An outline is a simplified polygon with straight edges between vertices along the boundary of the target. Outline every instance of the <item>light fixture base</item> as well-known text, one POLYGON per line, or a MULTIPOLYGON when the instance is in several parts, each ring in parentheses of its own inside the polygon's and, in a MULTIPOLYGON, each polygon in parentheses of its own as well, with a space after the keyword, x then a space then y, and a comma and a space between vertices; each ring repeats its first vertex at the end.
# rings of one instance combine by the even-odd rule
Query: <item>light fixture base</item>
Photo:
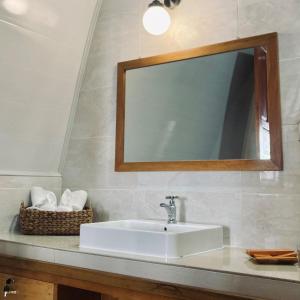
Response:
POLYGON ((182 0, 164 0, 164 5, 169 8, 174 8, 174 7, 179 5, 181 1, 182 0))
POLYGON ((155 0, 149 4, 148 7, 156 6, 160 6, 160 7, 164 6, 168 8, 174 8, 174 7, 179 5, 181 1, 182 0, 164 0, 164 4, 162 4, 159 0, 155 0))
POLYGON ((165 6, 158 0, 155 0, 148 5, 149 8, 152 7, 156 6, 161 7, 165 6))

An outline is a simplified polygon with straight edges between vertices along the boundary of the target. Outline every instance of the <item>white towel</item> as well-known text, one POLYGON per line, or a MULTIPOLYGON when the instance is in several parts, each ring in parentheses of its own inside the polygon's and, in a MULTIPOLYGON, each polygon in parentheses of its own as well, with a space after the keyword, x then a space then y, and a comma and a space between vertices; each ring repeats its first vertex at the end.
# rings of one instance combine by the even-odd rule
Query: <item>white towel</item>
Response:
POLYGON ((60 206, 67 207, 71 208, 73 211, 79 211, 83 210, 84 207, 87 200, 87 192, 82 190, 80 190, 72 192, 68 189, 66 189, 61 197, 60 206))
POLYGON ((87 200, 87 192, 82 190, 72 192, 68 189, 65 190, 61 198, 59 206, 57 204, 57 200, 56 196, 53 192, 46 190, 41 187, 32 187, 31 192, 31 196, 32 206, 27 209, 35 209, 45 211, 71 212, 72 211, 81 211, 84 207, 87 200))
POLYGON ((37 206, 31 206, 26 208, 29 209, 33 209, 43 211, 57 211, 57 207, 52 207, 54 206, 50 205, 45 204, 45 205, 39 207, 37 206))
POLYGON ((32 205, 29 209, 35 209, 51 211, 55 211, 57 207, 57 200, 56 196, 53 192, 46 190, 41 187, 32 187, 31 190, 31 199, 32 205))
POLYGON ((72 207, 65 206, 59 205, 56 209, 57 212, 72 212, 73 211, 72 207))

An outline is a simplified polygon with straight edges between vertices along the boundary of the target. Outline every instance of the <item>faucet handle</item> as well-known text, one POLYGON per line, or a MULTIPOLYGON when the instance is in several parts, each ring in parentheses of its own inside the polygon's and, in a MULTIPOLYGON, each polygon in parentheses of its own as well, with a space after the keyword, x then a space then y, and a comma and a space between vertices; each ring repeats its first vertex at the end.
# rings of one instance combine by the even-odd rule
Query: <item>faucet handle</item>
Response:
POLYGON ((168 199, 172 199, 170 200, 178 199, 179 197, 180 196, 169 195, 164 198, 168 199))
POLYGON ((164 197, 168 200, 170 200, 169 203, 171 204, 175 204, 175 203, 174 199, 178 199, 179 197, 178 196, 171 195, 164 197))

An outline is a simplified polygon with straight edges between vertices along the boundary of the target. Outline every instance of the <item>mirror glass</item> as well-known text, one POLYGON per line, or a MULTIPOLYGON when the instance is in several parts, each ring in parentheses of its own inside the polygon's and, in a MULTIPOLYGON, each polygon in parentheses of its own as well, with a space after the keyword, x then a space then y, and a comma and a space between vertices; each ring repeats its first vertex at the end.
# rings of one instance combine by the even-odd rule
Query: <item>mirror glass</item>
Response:
MULTIPOLYGON (((262 155, 258 152, 257 142, 254 88, 254 48, 240 50, 205 56, 168 63, 129 70, 126 73, 126 91, 124 162, 138 162, 235 159, 256 159, 262 155)), ((262 153, 266 159, 270 157, 269 143, 265 143, 267 147, 262 153)))

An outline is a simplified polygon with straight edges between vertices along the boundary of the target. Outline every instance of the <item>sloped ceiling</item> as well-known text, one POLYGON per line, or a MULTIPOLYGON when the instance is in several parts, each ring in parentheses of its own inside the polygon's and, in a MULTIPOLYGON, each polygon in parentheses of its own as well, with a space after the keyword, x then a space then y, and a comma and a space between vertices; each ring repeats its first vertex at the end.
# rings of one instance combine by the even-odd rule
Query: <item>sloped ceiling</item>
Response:
POLYGON ((0 174, 14 174, 23 173, 46 174, 57 173, 60 161, 69 118, 79 77, 88 37, 92 30, 92 23, 99 5, 99 0, 0 0, 0 143, 0 174))

